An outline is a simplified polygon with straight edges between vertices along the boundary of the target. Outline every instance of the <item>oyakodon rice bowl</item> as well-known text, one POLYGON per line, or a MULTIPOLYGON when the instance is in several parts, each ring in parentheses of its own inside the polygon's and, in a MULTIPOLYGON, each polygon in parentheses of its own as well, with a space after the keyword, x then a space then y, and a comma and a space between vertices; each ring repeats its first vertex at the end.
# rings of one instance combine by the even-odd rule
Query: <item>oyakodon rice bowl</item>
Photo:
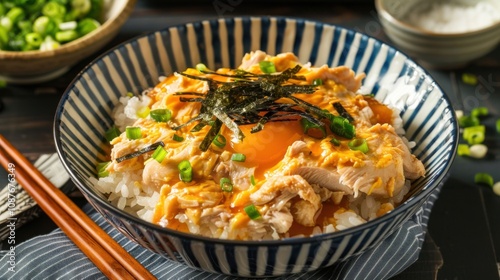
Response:
MULTIPOLYGON (((183 24, 152 32, 119 45, 99 57, 80 72, 62 96, 54 120, 54 138, 59 156, 74 182, 91 205, 105 217, 113 227, 131 240, 152 251, 189 266, 207 271, 245 277, 263 277, 302 273, 334 265, 331 269, 320 270, 313 275, 342 270, 340 277, 348 270, 345 265, 356 264, 355 273, 373 279, 384 275, 389 278, 417 259, 423 240, 426 223, 433 201, 437 196, 453 161, 458 140, 458 125, 449 99, 428 73, 409 58, 388 45, 360 33, 334 25, 309 20, 278 17, 237 17, 209 20, 183 24), (366 74, 359 91, 364 94, 373 94, 376 99, 400 112, 407 138, 416 145, 411 150, 425 166, 425 175, 412 181, 411 188, 405 199, 394 210, 360 225, 330 233, 316 234, 311 237, 268 239, 260 241, 213 238, 171 229, 146 221, 111 204, 108 199, 89 178, 96 177, 96 163, 109 160, 109 145, 103 145, 103 135, 114 123, 113 111, 127 92, 139 96, 142 91, 158 84, 158 77, 184 71, 200 62, 206 63, 208 70, 223 67, 238 68, 245 54, 259 49, 271 54, 291 52, 297 55, 302 64, 337 66, 344 65, 356 72, 366 74), (403 266, 392 266, 390 254, 385 254, 388 243, 404 260, 403 266), (374 261, 365 262, 367 256, 374 261)), ((257 133, 245 133, 245 139, 271 131, 269 124, 279 124, 274 120, 257 133)), ((327 126, 328 137, 334 136, 327 126)), ((258 146, 266 146, 266 141, 258 146)))
POLYGON ((131 94, 123 96, 114 112, 115 125, 106 133, 110 144, 110 159, 98 165, 99 179, 91 178, 97 189, 106 194, 111 203, 149 222, 175 230, 221 239, 260 240, 308 236, 338 231, 358 225, 386 214, 403 201, 411 186, 410 182, 425 175, 424 165, 410 152, 411 144, 405 138, 399 111, 381 103, 372 96, 358 93, 364 74, 355 72, 344 66, 337 67, 302 65, 294 54, 286 53, 270 56, 260 50, 245 55, 238 69, 222 68, 213 71, 202 64, 161 79, 157 86, 135 96, 131 94))

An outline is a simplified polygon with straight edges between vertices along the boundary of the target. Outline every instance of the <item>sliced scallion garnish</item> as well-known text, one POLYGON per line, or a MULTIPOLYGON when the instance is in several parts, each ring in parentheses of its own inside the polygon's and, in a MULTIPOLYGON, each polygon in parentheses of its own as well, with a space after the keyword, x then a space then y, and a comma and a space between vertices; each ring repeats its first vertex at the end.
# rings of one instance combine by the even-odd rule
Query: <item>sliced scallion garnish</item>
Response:
POLYGON ((238 153, 234 153, 236 154, 232 154, 231 159, 232 161, 243 162, 246 160, 246 156, 244 154, 238 153))
POLYGON ((329 141, 335 146, 340 146, 340 141, 338 139, 334 138, 333 138, 329 141))
POLYGON ((117 127, 116 126, 112 126, 111 128, 106 131, 105 136, 105 137, 108 142, 110 142, 121 134, 121 133, 117 127))
POLYGON ((224 177, 220 179, 220 186, 222 191, 228 192, 232 192, 233 188, 233 185, 230 179, 225 177, 224 177))
POLYGON ((167 152, 160 144, 155 150, 152 155, 152 158, 156 160, 157 162, 161 163, 164 159, 166 156, 167 152))
POLYGON ((109 161, 105 161, 107 162, 102 162, 98 163, 96 167, 98 178, 107 177, 109 175, 109 171, 107 170, 106 170, 110 163, 109 161))
POLYGON ((184 138, 183 137, 176 134, 174 134, 172 138, 174 141, 180 142, 184 141, 184 138))
POLYGON ((141 118, 145 118, 149 115, 150 111, 150 108, 148 106, 144 106, 144 107, 139 108, 136 112, 137 117, 141 118))
POLYGON ((470 150, 468 145, 466 144, 459 144, 457 148, 457 155, 462 156, 469 156, 470 154, 470 150))
POLYGON ((463 133, 463 139, 467 141, 469 145, 478 144, 482 143, 484 141, 485 137, 485 126, 483 125, 476 125, 478 126, 473 126, 464 128, 463 133))
POLYGON ((126 127, 126 137, 131 140, 139 139, 142 138, 142 131, 140 127, 126 127))
POLYGON ((303 129, 304 133, 309 135, 310 136, 315 138, 322 139, 326 137, 326 131, 325 127, 312 122, 305 118, 300 119, 300 123, 303 129))
POLYGON ((187 160, 183 160, 178 164, 178 168, 179 172, 180 180, 184 182, 191 182, 192 180, 192 174, 193 172, 192 167, 189 161, 187 160))
POLYGON ((250 178, 251 185, 254 186, 256 185, 255 176, 253 175, 251 175, 250 178))
POLYGON ((222 135, 218 134, 213 140, 212 143, 218 147, 220 148, 224 148, 227 142, 225 137, 222 135))
POLYGON ((458 118, 458 120, 459 126, 463 128, 474 126, 476 126, 480 124, 480 120, 475 116, 468 115, 464 115, 458 118))
POLYGON ((259 64, 259 66, 262 72, 267 74, 274 73, 276 72, 276 68, 274 63, 271 61, 260 61, 259 64))
POLYGON ((351 124, 348 119, 330 114, 328 116, 330 120, 330 128, 332 132, 340 136, 350 139, 354 138, 356 134, 354 125, 351 124))
POLYGON ((156 109, 150 111, 150 115, 152 119, 158 122, 168 122, 171 118, 172 113, 171 112, 169 109, 156 109))
POLYGON ((252 204, 245 207, 244 210, 249 217, 253 220, 260 218, 261 216, 260 212, 258 210, 255 205, 252 204))
POLYGON ((323 80, 319 78, 315 79, 314 79, 312 83, 314 86, 318 86, 323 85, 323 80))
POLYGON ((366 139, 361 139, 357 138, 352 140, 348 143, 348 146, 351 150, 360 151, 364 153, 366 153, 370 150, 369 149, 366 139))
POLYGON ((489 112, 487 107, 477 107, 473 109, 472 108, 470 116, 471 115, 473 117, 482 117, 487 116, 489 112))
POLYGON ((497 133, 500 133, 500 120, 499 118, 496 122, 496 129, 497 133))

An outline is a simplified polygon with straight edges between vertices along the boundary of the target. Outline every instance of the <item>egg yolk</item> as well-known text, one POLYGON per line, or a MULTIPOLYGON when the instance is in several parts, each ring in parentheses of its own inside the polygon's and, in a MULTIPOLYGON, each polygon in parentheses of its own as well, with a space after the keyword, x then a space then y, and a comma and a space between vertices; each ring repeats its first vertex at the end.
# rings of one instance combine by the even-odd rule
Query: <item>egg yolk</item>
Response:
POLYGON ((256 167, 256 177, 279 162, 284 156, 289 146, 294 142, 300 139, 303 135, 303 129, 298 121, 285 121, 281 122, 270 122, 265 124, 264 129, 255 133, 251 133, 251 130, 254 125, 242 125, 240 128, 245 136, 245 138, 241 141, 236 143, 232 142, 232 149, 237 153, 243 153, 246 157, 245 165, 256 167))

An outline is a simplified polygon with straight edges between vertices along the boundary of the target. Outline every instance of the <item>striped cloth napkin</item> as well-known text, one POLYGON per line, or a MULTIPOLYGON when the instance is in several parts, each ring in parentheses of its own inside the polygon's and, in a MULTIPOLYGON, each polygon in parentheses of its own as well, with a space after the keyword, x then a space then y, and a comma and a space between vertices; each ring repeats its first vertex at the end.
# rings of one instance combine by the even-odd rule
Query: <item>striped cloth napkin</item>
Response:
MULTIPOLYGON (((285 276, 274 279, 387 279, 396 275, 403 271, 417 260, 425 238, 427 223, 432 206, 438 195, 438 188, 428 199, 420 210, 398 230, 385 240, 381 245, 347 261, 328 267, 311 272, 285 276)), ((11 270, 9 250, 0 252, 0 279, 106 279, 103 275, 95 266, 67 237, 61 230, 57 229, 48 234, 35 237, 20 244, 15 249, 15 267, 11 270)), ((159 279, 218 279, 223 280, 236 279, 232 276, 222 275, 205 272, 189 267, 185 264, 173 261, 152 252, 131 241, 115 229, 97 212, 90 205, 86 205, 83 210, 101 227, 159 279)))

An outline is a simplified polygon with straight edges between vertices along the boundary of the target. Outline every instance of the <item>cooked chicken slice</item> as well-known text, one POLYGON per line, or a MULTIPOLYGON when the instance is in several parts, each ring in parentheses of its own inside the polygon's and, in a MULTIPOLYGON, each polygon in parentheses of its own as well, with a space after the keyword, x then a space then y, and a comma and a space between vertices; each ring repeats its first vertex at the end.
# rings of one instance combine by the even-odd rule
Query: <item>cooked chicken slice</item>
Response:
POLYGON ((215 182, 220 182, 221 178, 229 178, 232 183, 234 188, 241 191, 247 190, 251 184, 251 177, 255 171, 255 167, 249 168, 241 164, 230 159, 231 156, 229 152, 225 151, 220 156, 221 161, 216 165, 212 174, 213 178, 215 182))
MULTIPOLYGON (((288 176, 278 176, 269 178, 258 190, 250 195, 250 200, 256 205, 262 205, 267 203, 281 195, 289 195, 288 200, 298 195, 304 202, 300 203, 296 203, 295 207, 294 220, 298 223, 305 226, 314 226, 315 222, 314 218, 321 205, 321 199, 319 195, 315 193, 311 185, 299 175, 292 175, 288 176)), ((280 199, 274 203, 283 203, 284 199, 280 199)))

